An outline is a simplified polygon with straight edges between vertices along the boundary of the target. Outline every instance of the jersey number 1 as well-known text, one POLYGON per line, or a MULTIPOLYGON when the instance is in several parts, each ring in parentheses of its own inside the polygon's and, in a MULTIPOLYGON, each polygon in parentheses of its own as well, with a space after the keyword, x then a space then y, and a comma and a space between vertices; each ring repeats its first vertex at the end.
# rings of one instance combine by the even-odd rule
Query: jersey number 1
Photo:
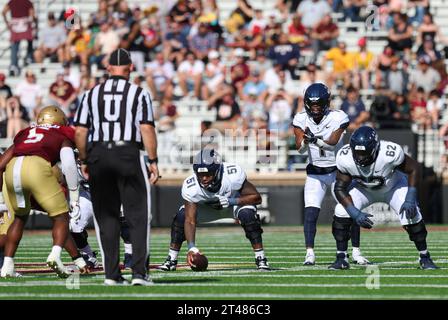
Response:
POLYGON ((27 139, 23 142, 26 143, 35 143, 39 142, 44 138, 44 134, 40 133, 37 133, 36 130, 38 128, 34 128, 30 130, 27 139))

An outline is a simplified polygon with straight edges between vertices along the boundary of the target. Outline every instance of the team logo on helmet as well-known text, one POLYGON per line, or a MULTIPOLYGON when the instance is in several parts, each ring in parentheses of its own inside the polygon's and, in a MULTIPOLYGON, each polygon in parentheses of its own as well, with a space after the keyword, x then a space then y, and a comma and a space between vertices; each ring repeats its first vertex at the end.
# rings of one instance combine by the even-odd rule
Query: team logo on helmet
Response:
POLYGON ((350 139, 350 147, 352 151, 353 158, 356 164, 360 166, 367 166, 372 164, 376 159, 378 155, 380 145, 379 138, 377 132, 372 128, 367 126, 363 126, 354 131, 350 139))
POLYGON ((37 117, 37 124, 40 125, 46 124, 51 125, 67 125, 68 121, 66 116, 65 114, 59 107, 55 106, 47 106, 47 107, 42 108, 37 117))

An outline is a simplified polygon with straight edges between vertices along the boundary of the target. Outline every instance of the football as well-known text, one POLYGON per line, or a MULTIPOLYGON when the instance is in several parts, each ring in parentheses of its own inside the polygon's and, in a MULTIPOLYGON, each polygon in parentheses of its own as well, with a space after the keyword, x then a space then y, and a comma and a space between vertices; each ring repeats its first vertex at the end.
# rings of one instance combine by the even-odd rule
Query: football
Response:
POLYGON ((193 271, 204 271, 207 269, 208 265, 208 260, 206 256, 202 254, 198 253, 197 253, 193 255, 193 258, 192 265, 190 266, 193 271))

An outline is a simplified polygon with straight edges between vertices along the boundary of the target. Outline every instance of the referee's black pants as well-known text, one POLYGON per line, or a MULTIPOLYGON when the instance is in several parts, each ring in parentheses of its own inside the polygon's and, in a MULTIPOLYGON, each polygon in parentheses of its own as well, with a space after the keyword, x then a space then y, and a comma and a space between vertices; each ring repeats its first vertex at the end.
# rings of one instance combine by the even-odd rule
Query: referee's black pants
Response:
POLYGON ((95 219, 97 224, 99 239, 101 247, 106 278, 116 280, 121 274, 119 269, 120 247, 120 206, 123 205, 124 216, 129 226, 131 244, 133 249, 132 260, 132 266, 133 276, 147 276, 147 270, 146 260, 149 254, 150 219, 150 190, 148 177, 145 164, 136 145, 129 145, 119 146, 103 143, 97 143, 89 147, 87 161, 89 172, 89 182, 95 219))

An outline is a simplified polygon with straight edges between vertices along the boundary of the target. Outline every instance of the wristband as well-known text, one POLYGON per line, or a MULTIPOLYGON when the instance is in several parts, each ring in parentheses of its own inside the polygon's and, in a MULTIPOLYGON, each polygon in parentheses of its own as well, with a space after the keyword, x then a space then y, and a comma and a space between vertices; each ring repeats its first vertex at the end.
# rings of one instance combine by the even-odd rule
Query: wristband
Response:
POLYGON ((238 199, 240 198, 228 198, 229 206, 234 206, 238 204, 238 199))
POLYGON ((188 251, 188 252, 192 252, 196 254, 197 252, 198 254, 199 250, 198 248, 193 246, 194 247, 191 247, 188 251))
POLYGON ((149 156, 148 158, 148 162, 149 164, 156 163, 157 165, 158 161, 158 157, 157 157, 153 159, 149 159, 149 156))

